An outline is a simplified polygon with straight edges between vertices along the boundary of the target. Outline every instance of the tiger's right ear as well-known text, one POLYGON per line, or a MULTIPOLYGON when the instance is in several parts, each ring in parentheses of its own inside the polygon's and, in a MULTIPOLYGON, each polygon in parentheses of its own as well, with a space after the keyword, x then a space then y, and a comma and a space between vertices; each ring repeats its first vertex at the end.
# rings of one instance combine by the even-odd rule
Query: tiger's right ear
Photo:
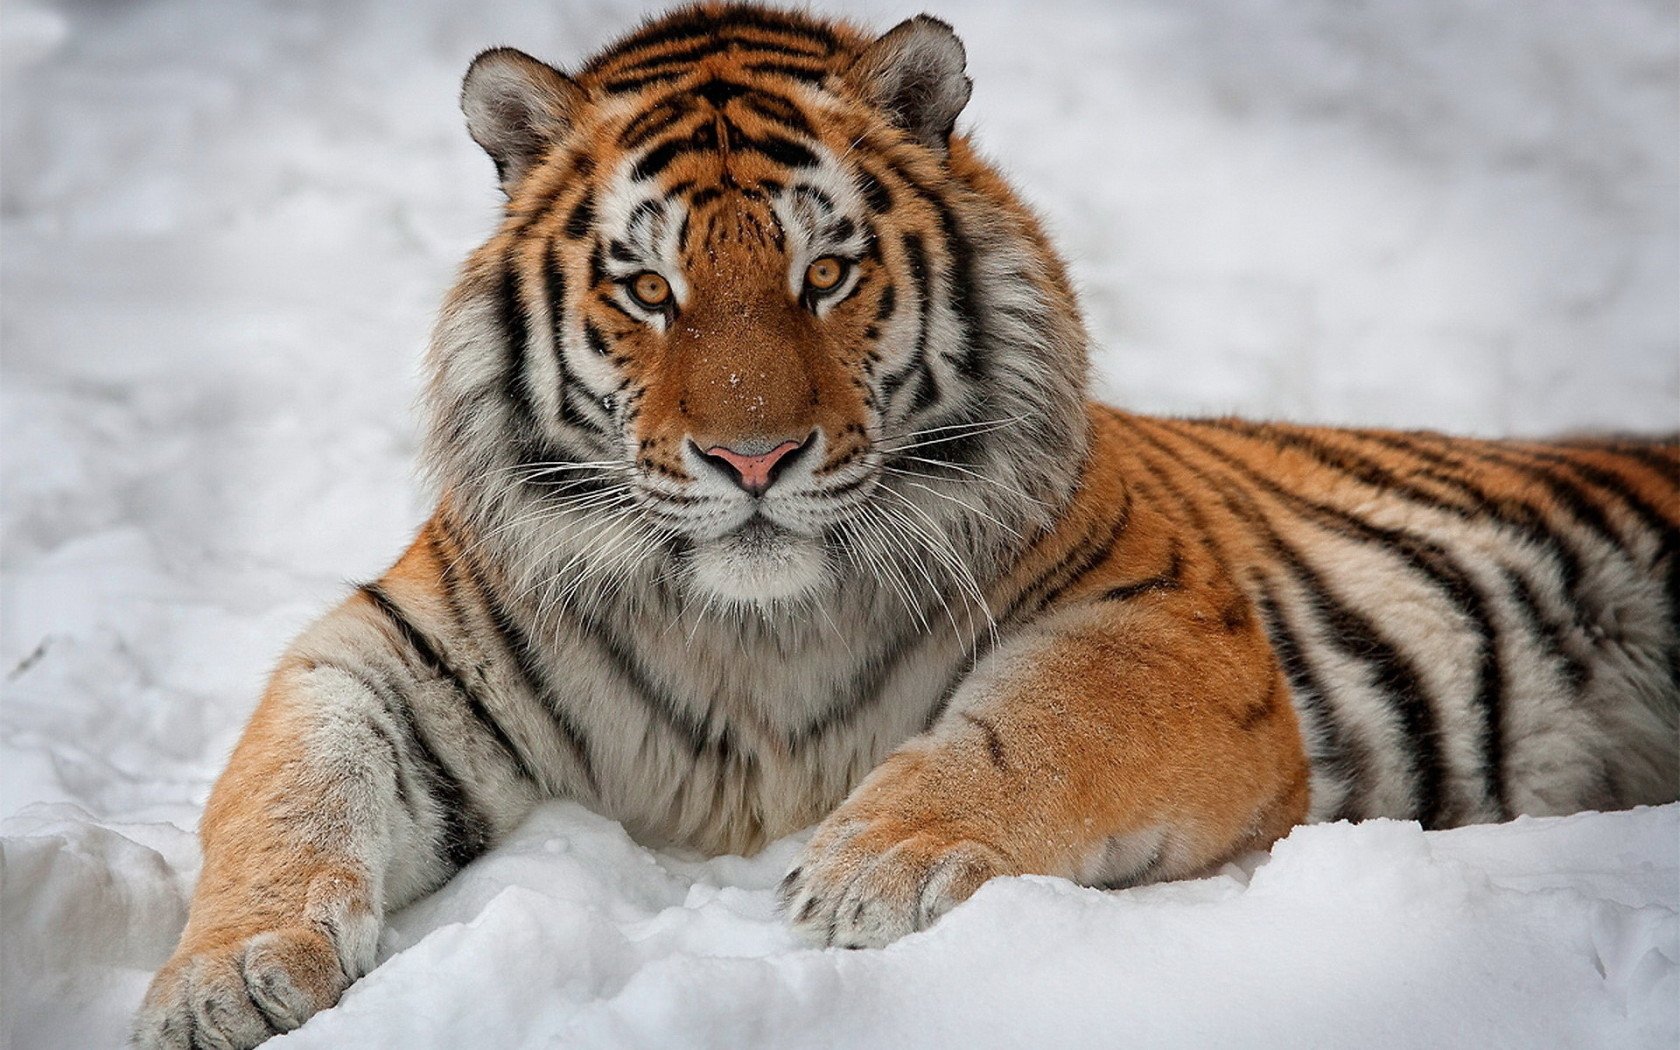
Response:
POLYGON ((584 94, 577 84, 558 70, 516 49, 495 47, 476 56, 464 78, 460 101, 470 135, 493 159, 503 190, 508 192, 567 129, 584 94))
POLYGON ((905 20, 867 47, 845 74, 869 101, 882 108, 892 121, 923 144, 941 153, 946 150, 956 119, 969 100, 972 84, 965 71, 965 48, 949 24, 926 14, 905 20))

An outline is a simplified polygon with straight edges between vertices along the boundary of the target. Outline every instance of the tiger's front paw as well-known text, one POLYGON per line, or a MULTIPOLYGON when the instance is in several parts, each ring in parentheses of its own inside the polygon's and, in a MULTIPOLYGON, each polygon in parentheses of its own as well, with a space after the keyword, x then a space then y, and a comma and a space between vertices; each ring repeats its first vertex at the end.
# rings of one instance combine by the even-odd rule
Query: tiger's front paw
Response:
POLYGON ((316 928, 294 927, 230 940, 204 949, 179 951, 155 977, 133 1028, 132 1044, 141 1050, 245 1050, 299 1026, 316 1013, 335 1004, 351 980, 330 939, 316 928))
POLYGON ((926 928, 994 876, 1016 873, 998 850, 936 823, 853 816, 844 805, 821 826, 781 885, 781 904, 795 931, 811 942, 827 946, 880 947, 907 934, 926 928))

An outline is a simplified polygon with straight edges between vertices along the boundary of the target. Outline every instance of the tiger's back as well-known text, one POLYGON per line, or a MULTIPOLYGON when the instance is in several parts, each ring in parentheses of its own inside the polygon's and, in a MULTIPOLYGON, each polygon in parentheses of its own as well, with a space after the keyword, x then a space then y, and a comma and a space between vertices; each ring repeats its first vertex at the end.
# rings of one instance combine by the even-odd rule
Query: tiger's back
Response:
POLYGON ((1486 441, 1422 433, 1339 429, 1225 420, 1163 420, 1106 411, 1128 459, 1119 467, 1243 588, 1287 677, 1312 767, 1312 818, 1405 817, 1431 827, 1673 800, 1680 783, 1680 487, 1680 448, 1674 443, 1584 440, 1572 442, 1486 441))

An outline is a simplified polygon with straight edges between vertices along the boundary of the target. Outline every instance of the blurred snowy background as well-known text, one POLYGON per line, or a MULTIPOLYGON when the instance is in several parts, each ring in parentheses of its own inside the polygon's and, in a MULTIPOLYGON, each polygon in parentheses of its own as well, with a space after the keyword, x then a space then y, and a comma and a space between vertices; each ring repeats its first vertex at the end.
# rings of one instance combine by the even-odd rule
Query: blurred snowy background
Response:
MULTIPOLYGON (((455 108, 459 77, 477 49, 507 42, 565 66, 627 29, 646 8, 629 2, 8 2, 0 11, 0 542, 0 814, 5 814, 6 1039, 15 1045, 108 1046, 177 931, 196 862, 189 829, 276 654, 303 622, 396 555, 427 508, 413 475, 418 357, 453 268, 493 224, 499 195, 455 108)), ((930 3, 967 40, 976 89, 965 125, 1048 218, 1079 279, 1096 342, 1099 392, 1130 408, 1530 434, 1581 428, 1674 430, 1680 423, 1680 22, 1672 0, 1134 0, 930 3)), ((773 977, 803 1010, 887 1010, 912 977, 882 968, 905 954, 831 957, 793 949, 768 912, 783 847, 762 861, 691 864, 637 849, 579 810, 543 813, 527 836, 530 855, 574 851, 573 866, 546 870, 517 850, 488 859, 438 902, 396 923, 387 955, 494 909, 556 959, 612 958, 539 991, 555 1015, 505 1042, 562 1030, 610 1043, 762 1037, 778 1028, 682 1027, 685 1008, 773 977), (512 886, 545 887, 590 917, 574 930, 516 894, 512 886), (765 961, 763 969, 682 971, 684 953, 765 961), (658 991, 655 1004, 621 998, 638 973, 658 991), (675 1028, 635 1028, 665 1008, 675 1028)), ((1568 832, 1536 877, 1577 895, 1536 910, 1479 904, 1487 956, 1427 964, 1440 991, 1475 1016, 1510 1017, 1512 993, 1539 1034, 1675 1042, 1675 807, 1666 807, 1616 853, 1619 831, 1568 832)), ((995 917, 1033 908, 1059 929, 1110 928, 1144 952, 1100 987, 1134 989, 1100 1021, 1171 1034, 1162 1002, 1207 1021, 1189 988, 1234 950, 1264 955, 1276 929, 1227 944, 1216 933, 1176 969, 1158 956, 1188 942, 1172 913, 1124 914, 1173 896, 1115 897, 1028 886, 983 893, 972 914, 995 917)), ((1305 914, 1307 922, 1344 922, 1348 949, 1415 946, 1381 918, 1420 908, 1447 929, 1481 929, 1459 912, 1388 899, 1388 883, 1352 918, 1305 914)), ((1294 892, 1315 895, 1310 871, 1389 864, 1394 843, 1372 834, 1308 839, 1294 892)), ((359 989, 326 1031, 376 1045, 354 1017, 392 1019, 391 993, 359 989)), ((872 1, 821 4, 883 29, 922 8, 872 1)), ((1016 965, 1020 939, 976 937, 958 954, 1016 965)), ((910 949, 946 959, 981 917, 910 949)), ((958 996, 977 1039, 1008 1042, 983 1009, 958 996)), ((1470 832, 1457 856, 1502 855, 1496 829, 1470 832)), ((449 1025, 428 1019, 403 1045, 449 1044, 449 1025)), ((1427 1042, 1424 1028, 1360 1028, 1365 1039, 1427 1042)), ((1450 877, 1435 887, 1456 901, 1468 891, 1450 877)))

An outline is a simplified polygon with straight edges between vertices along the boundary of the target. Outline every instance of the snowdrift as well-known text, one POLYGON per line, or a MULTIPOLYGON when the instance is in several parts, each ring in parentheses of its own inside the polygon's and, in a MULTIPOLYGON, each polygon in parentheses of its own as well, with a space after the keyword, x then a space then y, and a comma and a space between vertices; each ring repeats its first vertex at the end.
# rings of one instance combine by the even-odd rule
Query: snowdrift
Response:
MULTIPOLYGON (((816 950, 795 943, 774 912, 774 888, 799 843, 787 838, 753 859, 691 860, 637 847, 618 825, 573 804, 541 808, 509 842, 471 865, 441 892, 391 917, 377 970, 351 988, 339 1006, 272 1044, 278 1048, 643 1047, 1077 1047, 1672 1047, 1680 1036, 1680 805, 1426 833, 1414 824, 1388 821, 1301 827, 1270 852, 1201 880, 1108 893, 1040 877, 995 880, 933 928, 880 951, 816 950)), ((38 808, 11 821, 4 839, 5 1044, 20 1048, 116 1046, 153 967, 164 960, 183 921, 196 853, 189 835, 168 825, 108 825, 64 806, 38 808)))

